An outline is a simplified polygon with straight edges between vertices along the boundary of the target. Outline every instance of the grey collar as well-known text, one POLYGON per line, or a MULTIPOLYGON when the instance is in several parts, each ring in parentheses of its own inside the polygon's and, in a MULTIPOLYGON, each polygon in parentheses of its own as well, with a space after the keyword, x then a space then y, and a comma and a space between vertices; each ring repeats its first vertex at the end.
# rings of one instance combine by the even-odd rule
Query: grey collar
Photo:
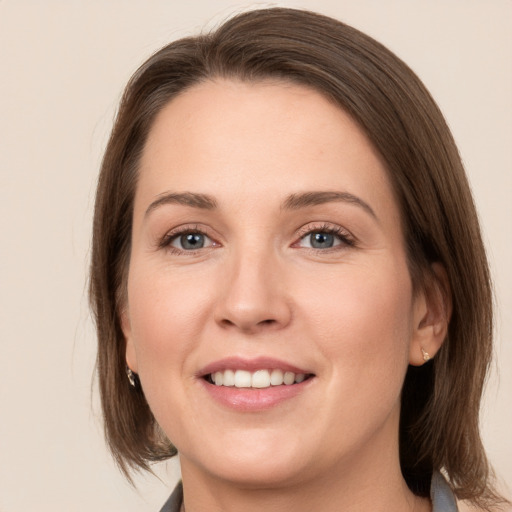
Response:
MULTIPOLYGON (((437 471, 433 473, 430 494, 433 506, 432 512, 458 512, 456 501, 452 491, 442 474, 437 471)), ((182 483, 179 482, 172 494, 164 505, 160 512, 179 512, 183 498, 183 492, 182 483)))
POLYGON ((430 494, 433 507, 433 512, 458 512, 458 510, 455 497, 447 482, 441 473, 435 470, 432 477, 430 494))

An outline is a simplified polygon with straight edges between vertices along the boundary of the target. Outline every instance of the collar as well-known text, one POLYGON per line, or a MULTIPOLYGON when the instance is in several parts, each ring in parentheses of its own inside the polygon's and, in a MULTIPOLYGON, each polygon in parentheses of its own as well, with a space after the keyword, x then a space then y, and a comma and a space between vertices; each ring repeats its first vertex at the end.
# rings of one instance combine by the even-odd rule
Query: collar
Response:
POLYGON ((435 471, 432 477, 430 494, 432 502, 432 512, 458 512, 458 510, 455 497, 444 476, 439 471, 435 471))
MULTIPOLYGON (((432 477, 430 494, 432 502, 432 512, 458 512, 455 496, 454 495, 446 480, 440 472, 435 471, 432 477)), ((159 512, 179 512, 183 499, 183 491, 182 482, 180 481, 167 501, 159 512)))

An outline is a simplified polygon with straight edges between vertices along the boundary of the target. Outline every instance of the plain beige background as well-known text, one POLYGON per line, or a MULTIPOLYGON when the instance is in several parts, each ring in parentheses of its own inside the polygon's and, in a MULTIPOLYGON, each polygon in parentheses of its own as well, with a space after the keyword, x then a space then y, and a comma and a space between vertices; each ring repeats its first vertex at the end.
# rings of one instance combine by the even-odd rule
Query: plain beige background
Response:
MULTIPOLYGON (((103 444, 96 387, 91 385, 95 354, 95 338, 88 311, 86 291, 94 187, 101 156, 123 86, 136 67, 155 50, 172 39, 195 32, 253 4, 231 0, 206 1, 136 0, 0 0, 0 237, 0 511, 84 511, 136 512, 158 511, 178 475, 175 462, 157 470, 163 481, 153 477, 136 478, 138 489, 133 491, 118 473, 103 444)), ((480 214, 496 286, 497 315, 497 363, 487 389, 482 424, 485 446, 503 482, 512 482, 512 268, 512 0, 301 0, 275 3, 321 11, 356 26, 390 47, 420 75, 444 111, 466 164, 480 214)))

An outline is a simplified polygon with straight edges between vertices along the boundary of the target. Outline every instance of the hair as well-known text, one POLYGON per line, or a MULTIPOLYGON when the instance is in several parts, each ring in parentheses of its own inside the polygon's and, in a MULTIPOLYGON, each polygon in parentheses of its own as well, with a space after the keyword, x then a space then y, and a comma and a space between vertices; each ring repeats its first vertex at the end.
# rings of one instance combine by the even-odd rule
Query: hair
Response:
POLYGON ((145 399, 141 386, 131 387, 126 376, 125 343, 119 316, 124 306, 130 254, 133 207, 139 161, 156 115, 174 98, 196 84, 219 78, 251 82, 272 79, 311 87, 349 114, 362 128, 384 160, 400 207, 411 277, 416 290, 435 279, 431 264, 439 262, 445 268, 451 293, 453 309, 446 339, 435 358, 419 368, 410 366, 403 385, 400 427, 400 462, 405 481, 416 495, 428 496, 433 471, 443 470, 458 498, 467 499, 484 508, 501 501, 491 485, 492 474, 479 435, 480 401, 492 353, 493 299, 488 266, 473 199, 456 145, 440 110, 418 77, 398 57, 372 38, 339 21, 313 12, 282 8, 249 11, 233 17, 212 32, 175 41, 155 53, 136 71, 125 89, 101 167, 95 204, 90 285, 90 298, 98 335, 97 365, 106 439, 117 464, 130 480, 130 470, 150 469, 150 463, 176 455, 176 450, 159 428, 145 399))

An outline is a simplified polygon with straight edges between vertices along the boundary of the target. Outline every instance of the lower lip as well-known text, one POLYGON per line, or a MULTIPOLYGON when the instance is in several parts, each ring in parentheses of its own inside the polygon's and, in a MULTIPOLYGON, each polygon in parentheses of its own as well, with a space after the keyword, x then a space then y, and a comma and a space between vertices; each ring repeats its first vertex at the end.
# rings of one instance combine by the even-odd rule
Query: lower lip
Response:
POLYGON ((273 408, 285 401, 289 400, 304 392, 314 378, 314 376, 300 383, 289 385, 272 386, 267 388, 241 388, 215 385, 203 379, 203 386, 212 398, 217 402, 226 407, 240 411, 260 411, 273 408))

